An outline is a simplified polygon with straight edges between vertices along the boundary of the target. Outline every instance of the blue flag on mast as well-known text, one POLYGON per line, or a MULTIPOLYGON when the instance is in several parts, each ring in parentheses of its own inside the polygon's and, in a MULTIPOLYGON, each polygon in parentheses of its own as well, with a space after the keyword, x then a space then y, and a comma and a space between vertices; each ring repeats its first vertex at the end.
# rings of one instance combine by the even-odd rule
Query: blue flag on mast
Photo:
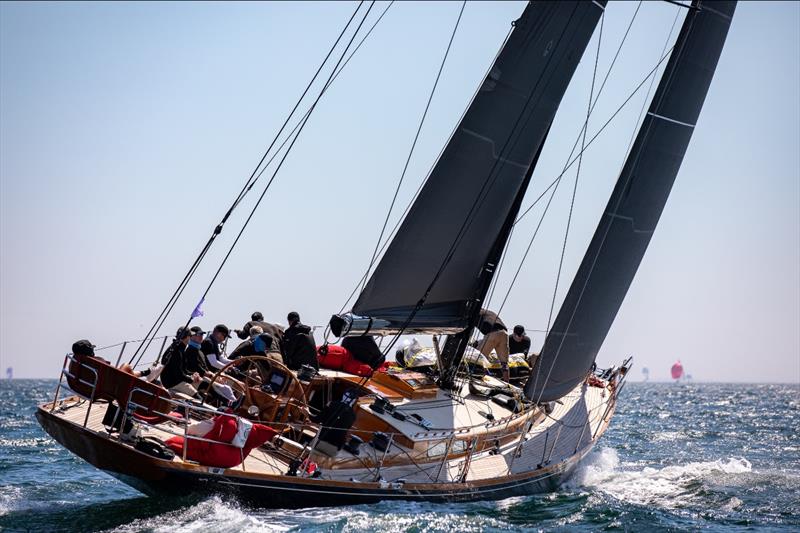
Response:
POLYGON ((198 303, 194 309, 191 314, 191 318, 193 319, 195 318, 204 316, 204 313, 201 307, 204 302, 204 296, 198 303))

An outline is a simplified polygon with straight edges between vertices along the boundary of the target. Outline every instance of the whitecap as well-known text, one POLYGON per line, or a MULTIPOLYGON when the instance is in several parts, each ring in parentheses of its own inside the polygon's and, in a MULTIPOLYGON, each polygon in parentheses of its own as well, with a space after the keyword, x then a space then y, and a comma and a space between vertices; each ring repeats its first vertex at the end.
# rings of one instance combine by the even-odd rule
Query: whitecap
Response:
POLYGON ((666 441, 685 440, 687 435, 680 431, 666 431, 664 432, 660 432, 655 434, 653 438, 656 441, 666 441))
POLYGON ((22 491, 19 487, 11 486, 0 486, 0 517, 12 511, 17 509, 19 503, 22 498, 22 491))
POLYGON ((267 531, 286 531, 290 528, 267 522, 255 515, 245 512, 236 505, 216 497, 213 497, 196 505, 167 513, 152 518, 140 519, 118 527, 113 530, 125 532, 152 531, 156 533, 167 533, 175 531, 188 532, 217 532, 240 531, 244 532, 267 531))
POLYGON ((443 531, 483 531, 487 529, 508 529, 512 527, 495 515, 525 501, 525 498, 511 498, 506 501, 491 501, 460 504, 440 505, 409 501, 380 502, 375 504, 333 508, 318 508, 283 511, 269 511, 260 516, 268 521, 272 530, 282 529, 305 529, 309 526, 345 532, 368 532, 379 531, 383 532, 404 531, 419 529, 432 532, 443 531), (476 513, 478 509, 484 511, 476 513))
POLYGON ((729 512, 733 512, 741 507, 743 503, 740 499, 734 496, 730 498, 730 500, 721 507, 721 510, 729 512))
POLYGON ((604 448, 591 453, 579 468, 568 486, 575 488, 593 488, 618 500, 643 505, 657 505, 664 508, 674 508, 686 505, 695 498, 695 491, 691 486, 695 482, 712 481, 724 484, 727 477, 752 472, 752 465, 748 460, 738 457, 655 468, 648 466, 630 466, 620 467, 619 457, 614 449, 604 448))

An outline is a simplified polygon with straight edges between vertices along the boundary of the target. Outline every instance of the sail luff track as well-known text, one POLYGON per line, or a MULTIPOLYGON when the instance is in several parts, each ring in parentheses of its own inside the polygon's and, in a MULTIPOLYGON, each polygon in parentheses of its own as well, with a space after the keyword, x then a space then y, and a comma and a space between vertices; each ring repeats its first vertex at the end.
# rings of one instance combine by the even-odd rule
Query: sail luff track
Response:
POLYGON ((725 41, 736 5, 735 1, 714 2, 710 9, 705 2, 694 1, 688 13, 656 92, 602 217, 551 330, 525 389, 527 397, 537 401, 552 401, 566 394, 585 378, 614 320, 646 250, 661 215, 691 138, 725 41))

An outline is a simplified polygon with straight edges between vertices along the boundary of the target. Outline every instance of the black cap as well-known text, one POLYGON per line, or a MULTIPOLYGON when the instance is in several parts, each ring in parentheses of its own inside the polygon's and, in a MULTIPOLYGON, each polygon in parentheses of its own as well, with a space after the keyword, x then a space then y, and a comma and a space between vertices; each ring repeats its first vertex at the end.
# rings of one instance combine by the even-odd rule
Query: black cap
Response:
POLYGON ((94 350, 95 346, 89 340, 83 339, 75 342, 72 346, 72 351, 74 355, 83 356, 88 356, 92 357, 95 355, 94 350))
POLYGON ((300 321, 300 317, 299 313, 293 311, 287 314, 287 320, 290 324, 296 321, 300 321))
POLYGON ((256 321, 263 321, 263 315, 261 312, 257 311, 251 314, 251 320, 256 321))
POLYGON ((175 336, 176 339, 181 340, 189 336, 190 332, 189 328, 187 328, 182 326, 177 329, 175 336))
POLYGON ((204 335, 206 332, 199 326, 192 326, 190 329, 190 335, 194 336, 195 335, 204 335))
POLYGON ((525 331, 524 327, 521 325, 516 325, 513 330, 513 333, 519 336, 520 336, 524 335, 525 331))
POLYGON ((219 324, 215 326, 213 331, 216 332, 218 331, 224 334, 227 338, 231 338, 230 331, 228 327, 223 324, 219 324))

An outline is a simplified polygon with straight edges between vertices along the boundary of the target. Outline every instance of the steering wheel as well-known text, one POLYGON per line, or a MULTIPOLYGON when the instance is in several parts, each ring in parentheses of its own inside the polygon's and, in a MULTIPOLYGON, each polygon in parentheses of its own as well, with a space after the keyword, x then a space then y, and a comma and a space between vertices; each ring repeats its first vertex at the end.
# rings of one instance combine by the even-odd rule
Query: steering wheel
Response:
POLYGON ((265 356, 244 356, 234 360, 216 372, 210 381, 206 394, 213 389, 213 384, 222 378, 237 392, 243 396, 247 404, 256 406, 259 410, 257 418, 266 422, 285 422, 288 417, 291 407, 295 407, 295 412, 301 413, 303 418, 308 418, 309 409, 306 397, 303 389, 293 372, 280 362, 265 356), (254 399, 253 388, 257 389, 267 382, 266 378, 276 370, 281 371, 287 381, 276 394, 280 399, 286 392, 295 393, 281 401, 277 401, 275 406, 261 407, 254 399), (235 368, 242 374, 244 382, 224 374, 229 370, 235 368), (262 416, 266 410, 273 418, 279 411, 281 413, 280 420, 264 420, 262 416))

